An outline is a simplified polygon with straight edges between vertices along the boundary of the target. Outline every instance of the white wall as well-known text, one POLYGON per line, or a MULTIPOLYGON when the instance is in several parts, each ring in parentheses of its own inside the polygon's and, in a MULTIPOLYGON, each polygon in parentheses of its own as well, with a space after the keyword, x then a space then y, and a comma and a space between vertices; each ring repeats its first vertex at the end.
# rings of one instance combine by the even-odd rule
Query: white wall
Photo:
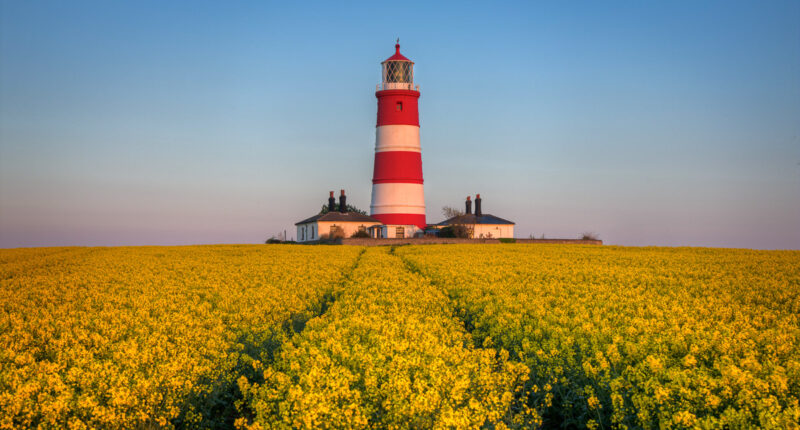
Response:
POLYGON ((409 238, 413 237, 418 232, 422 230, 415 225, 385 225, 381 226, 382 234, 381 236, 377 236, 373 235, 372 237, 379 238, 399 238, 397 235, 397 228, 402 226, 403 230, 403 238, 409 238))
POLYGON ((485 238, 489 237, 496 238, 514 238, 514 225, 502 224, 495 225, 491 224, 477 224, 472 226, 473 228, 473 238, 485 238))
POLYGON ((325 222, 321 221, 316 223, 319 227, 319 235, 329 235, 331 229, 334 225, 342 228, 344 232, 344 237, 347 238, 351 237, 353 234, 359 230, 359 227, 363 226, 368 229, 371 226, 376 225, 380 225, 380 223, 374 222, 325 222))
POLYGON ((320 239, 319 238, 319 233, 318 226, 316 222, 302 224, 297 226, 297 234, 296 238, 297 242, 306 242, 320 239))

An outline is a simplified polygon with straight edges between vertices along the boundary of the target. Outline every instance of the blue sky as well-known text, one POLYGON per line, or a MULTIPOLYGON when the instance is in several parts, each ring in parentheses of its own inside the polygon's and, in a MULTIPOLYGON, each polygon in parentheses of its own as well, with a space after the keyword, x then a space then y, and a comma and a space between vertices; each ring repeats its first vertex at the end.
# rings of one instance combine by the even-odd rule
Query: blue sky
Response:
POLYGON ((400 37, 403 53, 416 62, 416 81, 421 87, 420 113, 428 222, 440 221, 442 205, 461 207, 466 196, 481 193, 485 212, 516 221, 516 236, 573 237, 590 230, 611 244, 772 248, 800 248, 800 2, 597 2, 441 3, 147 2, 2 2, 0 8, 0 246, 256 243, 285 229, 293 236, 294 222, 314 214, 332 190, 347 189, 350 203, 369 209, 376 105, 374 94, 382 60, 391 55, 395 38, 400 37))

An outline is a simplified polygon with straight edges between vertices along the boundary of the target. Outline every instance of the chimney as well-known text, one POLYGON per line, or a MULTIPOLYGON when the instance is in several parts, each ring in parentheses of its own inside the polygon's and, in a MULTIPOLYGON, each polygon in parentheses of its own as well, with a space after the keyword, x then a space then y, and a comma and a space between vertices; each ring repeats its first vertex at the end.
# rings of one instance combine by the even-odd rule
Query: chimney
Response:
POLYGON ((339 199, 339 211, 342 213, 348 212, 347 211, 345 191, 342 188, 341 193, 339 199))
POLYGON ((330 191, 330 195, 328 201, 328 212, 332 212, 336 211, 336 200, 334 196, 334 191, 330 191))
POLYGON ((469 196, 467 196, 465 204, 466 205, 466 209, 465 214, 471 214, 472 212, 472 204, 471 197, 469 196))
POLYGON ((476 194, 475 203, 475 215, 478 217, 482 216, 481 203, 481 199, 480 194, 476 194))

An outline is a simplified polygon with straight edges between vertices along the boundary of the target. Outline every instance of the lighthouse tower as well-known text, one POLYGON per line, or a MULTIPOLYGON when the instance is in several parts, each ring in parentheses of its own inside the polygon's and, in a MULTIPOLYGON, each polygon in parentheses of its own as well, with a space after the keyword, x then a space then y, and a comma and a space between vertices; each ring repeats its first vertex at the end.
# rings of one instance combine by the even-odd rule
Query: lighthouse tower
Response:
POLYGON ((378 102, 376 140, 371 208, 371 216, 385 225, 380 233, 381 237, 409 237, 426 226, 418 111, 419 87, 413 84, 413 62, 400 53, 400 43, 395 45, 396 52, 382 63, 382 83, 377 87, 376 96, 378 102))

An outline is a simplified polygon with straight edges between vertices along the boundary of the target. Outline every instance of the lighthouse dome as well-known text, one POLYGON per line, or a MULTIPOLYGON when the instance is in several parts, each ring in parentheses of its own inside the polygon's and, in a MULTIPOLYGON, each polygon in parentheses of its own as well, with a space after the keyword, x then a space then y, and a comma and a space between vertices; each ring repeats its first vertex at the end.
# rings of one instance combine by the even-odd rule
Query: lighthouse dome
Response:
POLYGON ((414 63, 400 53, 400 45, 399 42, 395 45, 396 52, 389 58, 382 62, 382 78, 382 87, 384 90, 389 89, 404 89, 413 90, 413 67, 414 63))
POLYGON ((400 53, 400 45, 398 42, 395 46, 396 52, 390 57, 383 62, 394 61, 400 61, 411 62, 411 61, 400 53))

